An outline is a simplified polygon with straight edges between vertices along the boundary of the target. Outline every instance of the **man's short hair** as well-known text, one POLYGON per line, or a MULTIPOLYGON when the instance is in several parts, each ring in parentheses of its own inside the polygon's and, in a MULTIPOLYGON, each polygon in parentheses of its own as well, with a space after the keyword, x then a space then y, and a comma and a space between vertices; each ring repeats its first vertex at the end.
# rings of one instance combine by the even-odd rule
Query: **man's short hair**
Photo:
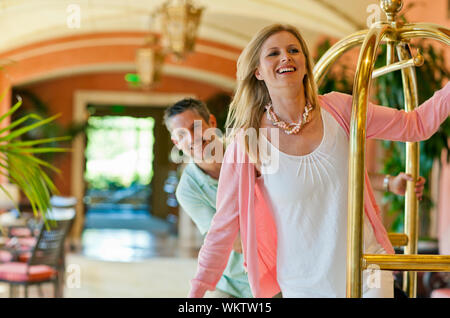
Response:
POLYGON ((192 110, 197 112, 209 125, 210 113, 205 103, 199 100, 191 98, 186 98, 179 101, 173 105, 167 108, 164 113, 164 122, 167 127, 167 123, 170 118, 174 116, 182 113, 188 110, 192 110))

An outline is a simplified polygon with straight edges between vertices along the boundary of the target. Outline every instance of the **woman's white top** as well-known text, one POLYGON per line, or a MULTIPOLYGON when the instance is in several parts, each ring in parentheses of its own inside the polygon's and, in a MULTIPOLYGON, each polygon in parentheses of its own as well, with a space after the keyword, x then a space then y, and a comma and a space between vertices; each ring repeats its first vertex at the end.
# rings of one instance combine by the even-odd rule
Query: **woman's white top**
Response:
MULTIPOLYGON (((323 138, 320 144, 312 153, 302 156, 289 155, 280 151, 265 138, 260 137, 270 156, 278 153, 277 169, 272 165, 270 172, 263 163, 261 170, 265 187, 271 202, 277 229, 277 279, 284 297, 345 297, 346 283, 347 221, 348 159, 349 143, 345 132, 328 112, 321 108, 323 127, 323 138)), ((365 253, 385 253, 384 249, 376 242, 372 227, 365 215, 364 222, 364 245, 365 253)), ((368 273, 364 273, 363 293, 368 291, 366 280, 368 273)))

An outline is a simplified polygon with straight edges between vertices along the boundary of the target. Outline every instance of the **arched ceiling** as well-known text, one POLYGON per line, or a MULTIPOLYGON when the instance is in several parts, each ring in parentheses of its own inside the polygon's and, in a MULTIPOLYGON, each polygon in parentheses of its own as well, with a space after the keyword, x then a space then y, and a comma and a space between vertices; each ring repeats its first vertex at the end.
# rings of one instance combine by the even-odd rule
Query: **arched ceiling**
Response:
MULTIPOLYGON (((366 21, 370 14, 367 10, 371 4, 378 4, 379 0, 223 0, 194 0, 195 4, 205 7, 199 32, 201 38, 242 48, 255 32, 265 25, 276 22, 293 24, 300 28, 307 42, 312 45, 319 35, 323 34, 339 38, 366 27, 366 21)), ((150 30, 159 32, 158 22, 151 23, 150 14, 165 1, 162 0, 1 0, 0 5, 0 26, 2 33, 0 40, 0 53, 32 43, 59 37, 96 32, 111 31, 141 31, 150 30), (66 21, 71 13, 69 8, 70 4, 79 4, 81 20, 80 28, 69 28, 66 21)))

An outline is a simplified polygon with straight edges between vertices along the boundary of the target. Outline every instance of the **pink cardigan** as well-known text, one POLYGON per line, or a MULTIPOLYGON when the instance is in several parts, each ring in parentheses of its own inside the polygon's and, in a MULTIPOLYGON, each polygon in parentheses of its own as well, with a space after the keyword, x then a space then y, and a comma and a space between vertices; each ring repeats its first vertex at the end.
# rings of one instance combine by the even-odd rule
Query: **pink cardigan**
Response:
MULTIPOLYGON (((261 179, 256 177, 254 164, 250 163, 241 143, 236 140, 227 147, 220 174, 216 206, 217 210, 198 257, 198 269, 195 277, 191 282, 189 297, 202 297, 207 290, 214 290, 226 266, 235 238, 240 230, 245 263, 252 292, 255 297, 271 297, 280 292, 280 288, 277 282, 277 232, 267 195, 261 179)), ((450 114, 450 82, 440 90, 413 112, 408 113, 390 108, 369 104, 368 110, 366 138, 372 138, 414 142, 428 139, 450 114)), ((382 222, 379 209, 376 203, 368 176, 367 171, 365 175, 364 209, 379 244, 391 255, 394 251, 382 222)), ((320 105, 332 115, 349 136, 352 96, 335 92, 319 97, 320 105)))

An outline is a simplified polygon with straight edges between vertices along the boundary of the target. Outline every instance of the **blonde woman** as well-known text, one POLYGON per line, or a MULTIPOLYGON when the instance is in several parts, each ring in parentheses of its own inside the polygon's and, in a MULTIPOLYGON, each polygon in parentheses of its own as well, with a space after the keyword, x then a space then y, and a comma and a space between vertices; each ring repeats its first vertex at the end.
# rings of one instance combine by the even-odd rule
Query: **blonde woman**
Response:
MULTIPOLYGON (((261 30, 250 42, 240 56, 237 67, 238 87, 230 108, 228 120, 230 143, 226 151, 220 174, 217 198, 217 211, 198 257, 198 271, 191 283, 190 297, 202 297, 206 290, 213 290, 225 267, 236 236, 240 231, 243 247, 244 259, 252 292, 255 297, 272 297, 281 291, 284 297, 345 297, 347 212, 348 142, 352 96, 335 92, 319 97, 313 79, 309 52, 298 30, 291 26, 273 25, 261 30), (260 147, 256 150, 247 132, 255 128, 260 147), (268 159, 277 158, 276 169, 269 169, 268 159), (269 149, 270 156, 263 158, 261 149, 269 149)), ((447 85, 415 111, 410 113, 370 104, 368 110, 367 137, 404 141, 417 141, 429 138, 450 114, 450 85, 447 85)), ((366 172, 365 185, 364 247, 366 253, 394 253, 381 219, 366 172)), ((391 272, 364 273, 363 297, 393 297, 393 278, 391 272)))

